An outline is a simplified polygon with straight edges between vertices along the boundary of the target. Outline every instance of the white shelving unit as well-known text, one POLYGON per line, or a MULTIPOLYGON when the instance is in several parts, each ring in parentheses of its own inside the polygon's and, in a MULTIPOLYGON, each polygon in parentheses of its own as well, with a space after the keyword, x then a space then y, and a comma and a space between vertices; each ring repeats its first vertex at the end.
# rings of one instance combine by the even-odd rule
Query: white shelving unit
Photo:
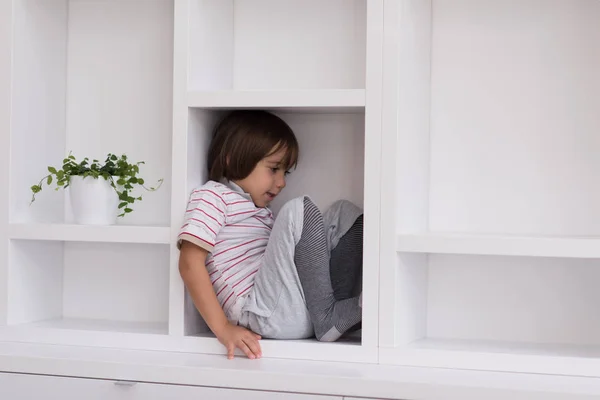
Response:
POLYGON ((600 122, 596 116, 600 105, 600 53, 599 2, 584 1, 409 0, 400 2, 386 2, 386 29, 398 32, 397 38, 387 42, 384 63, 392 73, 384 74, 382 180, 389 183, 382 193, 380 296, 380 363, 388 364, 600 377, 600 295, 596 288, 600 278, 600 238, 597 178, 600 122))
MULTIPOLYGON (((387 396, 398 383, 391 376, 420 367, 560 375, 600 378, 600 223, 600 192, 597 188, 600 94, 600 2, 583 0, 0 0, 0 174, 8 193, 0 197, 0 303, 0 342, 20 342, 31 358, 42 343, 77 351, 59 350, 65 374, 78 366, 67 358, 92 353, 99 364, 110 347, 119 357, 131 350, 153 351, 160 368, 178 364, 183 371, 192 363, 185 353, 197 353, 204 372, 225 351, 192 304, 179 274, 176 241, 190 192, 206 180, 206 155, 215 123, 228 111, 242 108, 267 109, 281 116, 296 132, 301 149, 299 166, 273 207, 276 213, 285 201, 307 192, 323 209, 339 198, 350 199, 365 209, 362 331, 336 342, 262 340, 269 375, 278 373, 278 365, 285 365, 281 382, 313 369, 334 382, 349 382, 356 374, 355 388, 367 381, 387 396), (115 226, 74 225, 67 193, 44 188, 31 206, 31 187, 70 151, 77 157, 103 158, 109 151, 145 161, 140 173, 147 182, 165 179, 159 191, 144 194, 144 200, 115 226)), ((130 365, 114 373, 96 363, 86 370, 100 380, 126 374, 151 382, 164 374, 136 375, 130 365)), ((261 367, 249 367, 238 388, 268 390, 265 384, 252 381, 261 367)), ((223 380, 226 373, 244 370, 247 364, 224 364, 206 375, 223 380)), ((419 397, 422 387, 417 384, 405 393, 419 397)), ((352 394, 319 383, 325 392, 352 394)), ((463 383, 481 375, 464 371, 463 383)), ((163 382, 191 384, 173 376, 163 382)), ((495 374, 491 385, 499 384, 504 374, 495 374)), ((15 355, 4 348, 2 362, 15 355)), ((8 372, 29 372, 19 364, 8 372)), ((545 386, 541 378, 527 391, 545 386)))
MULTIPOLYGON (((281 116, 295 130, 301 147, 300 164, 273 210, 294 197, 308 192, 322 209, 341 197, 351 200, 365 209, 365 258, 377 260, 379 220, 383 1, 349 0, 318 1, 238 0, 15 0, 13 5, 10 131, 1 137, 3 148, 10 148, 8 211, 10 216, 3 231, 10 248, 0 267, 0 299, 0 339, 27 342, 225 354, 225 349, 209 331, 188 298, 178 271, 178 251, 175 245, 190 191, 207 179, 205 160, 214 124, 226 111, 243 108, 267 109, 281 116), (103 158, 110 152, 145 161, 140 173, 147 182, 165 179, 160 190, 145 194, 143 201, 115 226, 85 226, 72 223, 68 193, 43 188, 32 205, 30 186, 37 183, 50 165, 57 166, 70 150, 77 157, 103 158)), ((364 270, 364 330, 333 344, 307 341, 262 341, 266 357, 335 361, 377 362, 378 262, 368 262, 364 270)))

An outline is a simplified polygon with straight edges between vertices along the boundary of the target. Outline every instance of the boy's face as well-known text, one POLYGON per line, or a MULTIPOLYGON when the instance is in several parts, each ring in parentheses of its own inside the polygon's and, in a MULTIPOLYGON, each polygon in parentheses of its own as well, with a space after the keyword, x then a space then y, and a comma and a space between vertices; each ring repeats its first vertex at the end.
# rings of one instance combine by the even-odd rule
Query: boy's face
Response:
POLYGON ((278 194, 282 191, 286 184, 285 179, 287 174, 286 167, 282 162, 286 153, 286 149, 282 148, 277 152, 261 160, 250 174, 245 178, 234 182, 250 195, 254 203, 258 207, 265 207, 269 205, 278 194))

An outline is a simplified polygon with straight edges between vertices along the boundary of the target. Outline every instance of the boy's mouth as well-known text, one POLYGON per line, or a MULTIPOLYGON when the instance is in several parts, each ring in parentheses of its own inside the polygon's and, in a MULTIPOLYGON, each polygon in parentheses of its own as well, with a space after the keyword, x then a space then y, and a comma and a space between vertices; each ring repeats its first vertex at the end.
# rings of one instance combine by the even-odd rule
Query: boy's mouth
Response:
POLYGON ((272 200, 276 197, 276 194, 270 193, 272 192, 267 192, 267 196, 272 200))

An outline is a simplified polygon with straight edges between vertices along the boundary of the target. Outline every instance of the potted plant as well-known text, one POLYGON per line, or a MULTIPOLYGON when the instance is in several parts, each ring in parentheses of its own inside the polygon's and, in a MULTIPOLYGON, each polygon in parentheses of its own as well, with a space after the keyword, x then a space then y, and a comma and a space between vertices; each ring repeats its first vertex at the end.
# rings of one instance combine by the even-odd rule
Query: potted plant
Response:
POLYGON ((144 164, 143 160, 131 164, 124 154, 118 157, 110 152, 103 163, 95 159, 91 163, 87 157, 78 163, 74 155, 70 153, 63 161, 62 168, 48 167, 49 174, 43 177, 38 184, 31 187, 33 193, 31 203, 35 202, 35 195, 41 191, 44 183, 49 186, 55 181, 56 186, 55 190, 70 188, 69 193, 75 222, 79 224, 102 225, 111 225, 116 223, 118 217, 122 217, 133 211, 132 206, 136 201, 141 201, 143 196, 132 197, 132 190, 137 186, 149 191, 155 191, 162 185, 163 179, 159 179, 157 187, 145 187, 145 181, 139 175, 139 165, 144 164))

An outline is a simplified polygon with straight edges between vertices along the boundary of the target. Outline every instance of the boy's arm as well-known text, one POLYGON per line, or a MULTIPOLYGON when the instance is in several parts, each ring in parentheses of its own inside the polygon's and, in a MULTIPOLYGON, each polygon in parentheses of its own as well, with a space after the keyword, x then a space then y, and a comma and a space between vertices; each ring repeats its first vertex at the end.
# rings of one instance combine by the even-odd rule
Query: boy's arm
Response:
POLYGON ((235 347, 240 348, 250 358, 259 358, 261 354, 259 342, 260 336, 242 327, 229 323, 225 314, 218 301, 210 280, 205 264, 207 254, 206 250, 194 244, 184 240, 181 245, 179 264, 180 274, 189 292, 194 304, 209 327, 223 345, 227 348, 228 358, 232 358, 235 347))

